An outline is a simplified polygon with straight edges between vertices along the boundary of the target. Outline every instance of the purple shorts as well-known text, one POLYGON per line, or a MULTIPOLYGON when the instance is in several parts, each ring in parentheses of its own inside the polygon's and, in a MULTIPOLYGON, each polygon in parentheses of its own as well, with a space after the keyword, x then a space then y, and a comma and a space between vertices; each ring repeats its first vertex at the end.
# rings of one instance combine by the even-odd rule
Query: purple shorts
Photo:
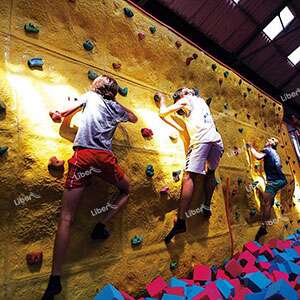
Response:
POLYGON ((190 146, 186 157, 186 165, 184 170, 187 172, 191 172, 200 174, 205 175, 208 169, 210 170, 214 170, 218 167, 220 159, 224 152, 224 148, 223 144, 221 140, 214 142, 203 143, 196 145, 190 146))

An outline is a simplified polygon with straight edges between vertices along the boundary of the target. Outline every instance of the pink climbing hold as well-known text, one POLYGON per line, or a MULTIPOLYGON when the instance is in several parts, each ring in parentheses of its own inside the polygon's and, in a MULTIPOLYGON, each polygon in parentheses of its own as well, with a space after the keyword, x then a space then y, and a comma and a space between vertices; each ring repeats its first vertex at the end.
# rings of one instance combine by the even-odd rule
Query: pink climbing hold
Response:
POLYGON ((29 252, 31 253, 27 253, 26 258, 27 264, 30 265, 38 265, 42 263, 43 256, 43 252, 29 252))
POLYGON ((147 128, 142 128, 141 131, 143 137, 146 138, 151 138, 153 135, 153 131, 151 129, 147 128))
POLYGON ((169 190, 169 187, 165 186, 167 187, 163 187, 160 191, 161 194, 168 194, 169 190))
POLYGON ((121 64, 119 63, 113 63, 112 65, 115 70, 119 70, 121 68, 121 64))
POLYGON ((141 32, 139 32, 138 35, 139 40, 144 40, 145 38, 145 33, 141 32))

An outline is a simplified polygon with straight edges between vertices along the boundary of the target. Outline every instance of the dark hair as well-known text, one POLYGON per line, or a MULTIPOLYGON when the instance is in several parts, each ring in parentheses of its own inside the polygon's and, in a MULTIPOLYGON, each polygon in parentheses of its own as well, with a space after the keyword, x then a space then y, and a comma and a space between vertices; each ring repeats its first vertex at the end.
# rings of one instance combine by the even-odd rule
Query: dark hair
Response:
POLYGON ((110 100, 115 100, 115 96, 117 95, 119 88, 119 86, 116 80, 106 75, 104 75, 102 76, 108 79, 108 82, 104 84, 102 81, 100 85, 100 81, 98 76, 94 81, 93 81, 91 89, 95 92, 103 96, 105 99, 110 100))
MULTIPOLYGON (((180 89, 176 90, 172 97, 173 97, 174 103, 175 103, 183 97, 181 96, 185 96, 184 95, 182 92, 182 91, 185 87, 181 88, 178 88, 180 89)), ((176 112, 179 115, 184 115, 185 113, 183 109, 181 109, 176 112)), ((193 88, 194 92, 194 96, 195 95, 195 91, 193 88)))

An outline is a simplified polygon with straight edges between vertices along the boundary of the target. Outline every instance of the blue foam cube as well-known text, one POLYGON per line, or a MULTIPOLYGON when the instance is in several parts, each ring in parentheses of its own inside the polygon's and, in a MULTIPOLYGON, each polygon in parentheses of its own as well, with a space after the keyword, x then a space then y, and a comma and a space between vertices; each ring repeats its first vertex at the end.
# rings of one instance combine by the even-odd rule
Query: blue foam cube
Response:
POLYGON ((215 283, 218 289, 222 295, 225 299, 229 299, 232 295, 233 297, 235 292, 234 286, 231 285, 227 280, 219 279, 215 281, 215 283))
POLYGON ((287 269, 287 273, 292 274, 296 276, 300 274, 300 265, 298 265, 292 262, 288 261, 287 261, 283 263, 286 269, 287 269))
POLYGON ((184 281, 176 278, 177 277, 173 277, 169 280, 168 285, 170 287, 186 287, 187 285, 188 284, 184 281))
POLYGON ((162 300, 185 300, 185 297, 183 296, 174 295, 168 294, 164 294, 162 298, 162 300))
POLYGON ((246 295, 245 296, 244 300, 264 300, 265 298, 266 290, 263 290, 263 291, 256 293, 252 294, 248 294, 246 295))
POLYGON ((268 259, 263 255, 259 255, 256 260, 257 263, 262 262, 268 262, 268 259))
POLYGON ((285 299, 292 300, 297 300, 298 298, 297 292, 284 280, 282 279, 270 285, 268 288, 264 299, 267 300, 271 300, 276 299, 281 300, 285 299))
POLYGON ((194 285, 186 287, 186 292, 187 300, 192 300, 193 298, 204 290, 205 289, 201 287, 196 285, 194 285))
POLYGON ((267 287, 273 282, 262 273, 260 272, 255 272, 253 273, 246 274, 243 278, 243 281, 245 286, 250 288, 253 292, 260 292, 267 287))
POLYGON ((124 298, 120 292, 112 285, 111 284, 107 284, 101 289, 95 297, 94 300, 124 300, 124 298))

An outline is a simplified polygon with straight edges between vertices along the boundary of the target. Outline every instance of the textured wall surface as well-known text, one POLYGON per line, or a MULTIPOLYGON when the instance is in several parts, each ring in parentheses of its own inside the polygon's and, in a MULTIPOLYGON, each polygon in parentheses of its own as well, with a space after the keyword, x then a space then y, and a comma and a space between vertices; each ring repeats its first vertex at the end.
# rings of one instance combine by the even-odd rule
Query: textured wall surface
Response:
MULTIPOLYGON (((48 159, 54 155, 66 161, 72 154, 72 142, 80 117, 80 112, 62 124, 54 124, 48 116, 49 109, 66 107, 68 96, 77 96, 88 90, 90 82, 87 76, 88 70, 114 75, 122 87, 129 87, 128 97, 118 96, 118 100, 135 111, 139 118, 138 124, 124 124, 118 128, 114 141, 114 151, 131 181, 131 197, 128 206, 111 222, 112 237, 102 243, 91 242, 89 234, 98 217, 91 214, 91 209, 103 207, 114 193, 115 189, 98 179, 87 189, 78 211, 72 233, 63 280, 64 291, 57 299, 83 300, 92 298, 98 288, 109 282, 131 293, 142 290, 146 283, 159 274, 168 279, 172 275, 169 266, 171 260, 178 261, 178 269, 172 272, 179 276, 186 276, 195 262, 220 263, 234 251, 238 251, 243 243, 253 238, 259 224, 249 218, 249 211, 255 208, 259 210, 258 193, 264 186, 260 165, 250 160, 244 145, 245 141, 253 142, 259 148, 263 147, 266 138, 276 135, 280 140, 279 152, 289 184, 278 197, 282 207, 275 207, 273 214, 279 221, 273 226, 268 238, 285 236, 295 228, 300 217, 299 168, 285 126, 281 124, 283 112, 281 106, 217 62, 160 24, 133 8, 134 18, 124 16, 123 7, 130 7, 125 1, 93 0, 62 1, 42 0, 1 0, 0 5, 0 98, 7 104, 7 114, 0 119, 0 146, 8 145, 8 153, 0 158, 0 240, 0 299, 39 299, 45 286, 50 269, 53 243, 61 203, 63 178, 58 179, 51 176, 47 169, 48 159), (168 136, 174 131, 159 119, 153 97, 156 90, 169 94, 184 85, 199 88, 203 98, 212 97, 211 108, 226 149, 217 175, 220 180, 213 197, 213 215, 208 222, 198 215, 188 219, 188 233, 178 238, 168 249, 162 241, 172 224, 179 195, 180 182, 173 182, 172 172, 182 168, 184 161, 184 149, 180 139, 174 144, 168 136), (44 261, 40 268, 29 268, 24 257, 31 251, 44 251, 44 261), (42 71, 28 69, 27 60, 33 57, 42 57, 45 63, 42 71), (143 246, 133 250, 129 240, 136 234, 144 236, 143 246), (28 21, 41 28, 37 35, 25 33, 23 27, 28 21), (144 127, 154 130, 153 140, 144 140, 139 130, 144 127), (144 175, 147 164, 154 164, 155 174, 150 180, 144 175), (84 50, 82 44, 87 39, 93 40, 95 47, 90 53, 84 50), (166 185, 170 186, 170 195, 161 198, 159 190, 166 185), (194 53, 199 55, 188 67, 185 60, 194 53), (258 188, 252 191, 248 187, 255 179, 260 181, 258 188), (121 70, 114 70, 111 63, 122 63, 121 70), (154 25, 158 29, 154 34, 150 34, 149 27, 154 25), (138 32, 145 32, 145 39, 138 40, 138 32), (27 201, 21 205, 18 199, 28 196, 27 201), (176 40, 183 45, 178 49, 175 45, 176 40), (217 70, 212 70, 212 64, 217 64, 217 70), (229 71, 229 77, 224 76, 224 71, 229 71)), ((202 198, 200 181, 191 208, 199 208, 202 198)))

